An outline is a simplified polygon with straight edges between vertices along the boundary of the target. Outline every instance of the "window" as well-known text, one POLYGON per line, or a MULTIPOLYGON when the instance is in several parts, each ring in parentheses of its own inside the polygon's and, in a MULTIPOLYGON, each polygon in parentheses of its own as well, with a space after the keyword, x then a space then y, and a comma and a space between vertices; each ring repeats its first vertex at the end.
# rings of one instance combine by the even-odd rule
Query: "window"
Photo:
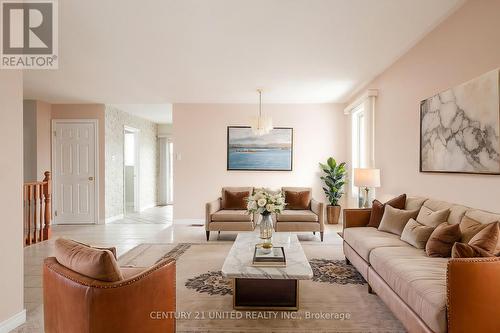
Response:
MULTIPOLYGON (((351 164, 352 169, 350 174, 354 176, 354 168, 367 167, 366 124, 366 118, 363 105, 361 105, 354 109, 351 114, 352 116, 352 165, 351 164)), ((354 198, 358 198, 358 189, 354 185, 353 176, 350 177, 351 191, 351 196, 354 198)))

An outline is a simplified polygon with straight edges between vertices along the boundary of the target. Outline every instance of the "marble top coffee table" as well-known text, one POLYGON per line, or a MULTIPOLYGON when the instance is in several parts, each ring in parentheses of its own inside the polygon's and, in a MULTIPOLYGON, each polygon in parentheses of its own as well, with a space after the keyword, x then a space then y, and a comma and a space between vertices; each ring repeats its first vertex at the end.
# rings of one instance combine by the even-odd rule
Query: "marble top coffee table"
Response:
POLYGON ((282 232, 274 232, 272 242, 274 246, 283 246, 285 253, 287 267, 253 267, 252 263, 255 245, 262 242, 257 233, 252 232, 239 233, 222 267, 222 273, 224 277, 233 279, 233 308, 239 309, 286 310, 298 310, 299 304, 299 281, 311 279, 314 275, 296 234, 282 232))

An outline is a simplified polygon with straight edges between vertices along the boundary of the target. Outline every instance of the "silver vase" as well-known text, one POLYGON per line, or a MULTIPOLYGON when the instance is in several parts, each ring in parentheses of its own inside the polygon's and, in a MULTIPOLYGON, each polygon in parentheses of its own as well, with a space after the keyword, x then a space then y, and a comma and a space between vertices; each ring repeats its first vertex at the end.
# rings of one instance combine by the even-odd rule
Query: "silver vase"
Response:
POLYGON ((273 224, 271 214, 264 214, 260 215, 262 216, 260 223, 260 238, 264 240, 269 240, 272 238, 273 228, 273 224))

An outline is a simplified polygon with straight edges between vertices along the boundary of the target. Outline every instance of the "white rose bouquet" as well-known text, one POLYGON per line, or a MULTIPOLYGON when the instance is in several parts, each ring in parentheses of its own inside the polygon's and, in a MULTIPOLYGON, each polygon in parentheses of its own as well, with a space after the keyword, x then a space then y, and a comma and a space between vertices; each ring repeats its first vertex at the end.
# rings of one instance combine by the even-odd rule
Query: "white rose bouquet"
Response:
POLYGON ((257 213, 263 215, 268 215, 272 213, 282 213, 285 207, 285 199, 281 191, 275 194, 271 194, 263 190, 259 190, 254 193, 248 199, 247 210, 249 214, 253 213, 257 213))

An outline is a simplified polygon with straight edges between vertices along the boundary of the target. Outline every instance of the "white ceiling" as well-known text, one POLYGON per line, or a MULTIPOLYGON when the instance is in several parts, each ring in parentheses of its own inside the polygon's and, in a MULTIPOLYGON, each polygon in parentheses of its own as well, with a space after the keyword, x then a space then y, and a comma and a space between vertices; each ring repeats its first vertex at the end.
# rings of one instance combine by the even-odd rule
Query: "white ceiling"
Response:
POLYGON ((172 124, 172 104, 109 104, 111 106, 135 116, 140 117, 159 124, 172 124))
POLYGON ((463 0, 216 0, 107 0, 59 0, 59 70, 37 70, 24 72, 25 98, 41 99, 51 102, 92 102, 130 104, 187 102, 244 103, 257 101, 256 88, 264 88, 263 101, 280 103, 345 102, 350 95, 384 70, 461 4, 463 0))

